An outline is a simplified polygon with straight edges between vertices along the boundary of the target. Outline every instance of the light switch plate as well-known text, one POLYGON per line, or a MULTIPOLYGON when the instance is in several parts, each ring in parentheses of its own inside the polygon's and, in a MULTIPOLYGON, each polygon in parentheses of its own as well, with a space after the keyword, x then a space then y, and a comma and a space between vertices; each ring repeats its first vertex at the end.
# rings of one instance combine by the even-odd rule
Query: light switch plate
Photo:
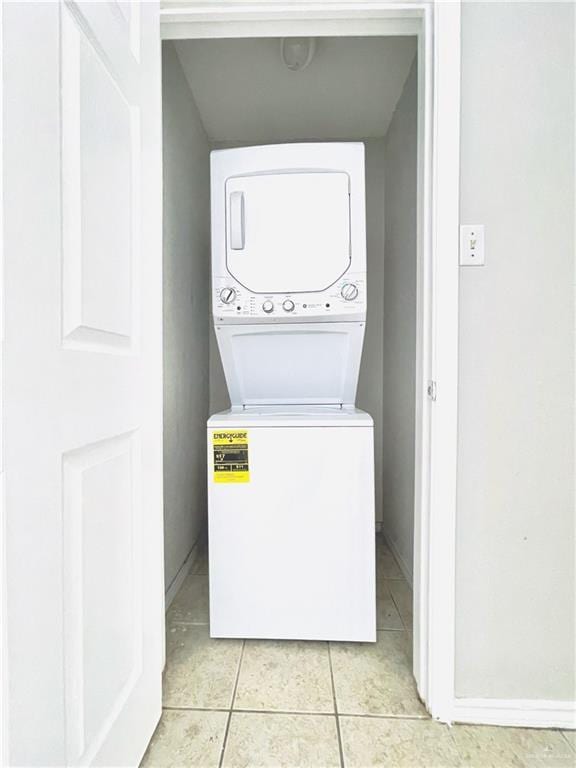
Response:
POLYGON ((485 262, 484 233, 484 225, 473 225, 461 225, 460 230, 460 260, 459 262, 461 266, 483 266, 485 262))

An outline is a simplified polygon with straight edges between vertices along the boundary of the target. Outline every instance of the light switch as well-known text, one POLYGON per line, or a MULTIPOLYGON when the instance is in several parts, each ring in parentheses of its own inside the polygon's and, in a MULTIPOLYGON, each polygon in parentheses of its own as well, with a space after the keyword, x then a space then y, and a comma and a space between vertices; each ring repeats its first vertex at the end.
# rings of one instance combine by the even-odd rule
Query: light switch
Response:
POLYGON ((461 225, 460 230, 460 260, 459 262, 461 266, 481 266, 485 264, 484 233, 484 225, 461 225))

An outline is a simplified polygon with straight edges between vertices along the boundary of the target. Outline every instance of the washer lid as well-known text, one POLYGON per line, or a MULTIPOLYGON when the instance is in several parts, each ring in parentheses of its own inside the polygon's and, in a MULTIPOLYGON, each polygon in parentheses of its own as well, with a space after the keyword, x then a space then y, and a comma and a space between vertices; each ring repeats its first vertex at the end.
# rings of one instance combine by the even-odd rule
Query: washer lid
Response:
POLYGON ((373 420, 371 416, 363 411, 354 407, 343 407, 329 406, 300 406, 280 407, 264 406, 240 408, 233 408, 210 417, 207 423, 208 428, 224 428, 231 429, 235 428, 282 427, 364 427, 373 428, 373 420))
POLYGON ((285 171, 241 176, 228 178, 225 185, 226 203, 226 258, 228 271, 238 282, 253 293, 290 293, 323 291, 338 280, 350 268, 351 258, 350 231, 350 178, 346 172, 285 171))
POLYGON ((217 325, 215 329, 232 406, 353 404, 355 400, 365 324, 361 322, 330 322, 326 323, 265 324, 247 325, 217 325))

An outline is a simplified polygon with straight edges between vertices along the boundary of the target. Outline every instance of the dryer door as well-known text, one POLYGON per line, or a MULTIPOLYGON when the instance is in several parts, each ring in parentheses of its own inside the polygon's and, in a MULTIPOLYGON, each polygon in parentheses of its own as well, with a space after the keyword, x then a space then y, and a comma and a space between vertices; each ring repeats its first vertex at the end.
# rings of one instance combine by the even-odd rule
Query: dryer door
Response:
POLYGON ((226 182, 226 247, 227 269, 238 282, 253 293, 293 293, 325 290, 342 276, 350 266, 350 186, 348 174, 343 172, 315 172, 309 171, 259 174, 229 178, 226 182))

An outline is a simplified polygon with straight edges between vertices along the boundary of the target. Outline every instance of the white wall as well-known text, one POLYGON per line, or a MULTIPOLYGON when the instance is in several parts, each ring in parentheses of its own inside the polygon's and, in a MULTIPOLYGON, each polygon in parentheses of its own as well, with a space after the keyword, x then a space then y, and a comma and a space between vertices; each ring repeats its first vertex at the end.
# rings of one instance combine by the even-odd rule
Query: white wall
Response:
POLYGON ((383 362, 383 325, 382 321, 384 298, 384 206, 385 200, 384 139, 369 139, 365 142, 367 267, 368 284, 367 295, 367 318, 363 351, 357 394, 357 405, 372 415, 374 422, 375 481, 376 519, 379 523, 382 519, 382 462, 383 426, 382 422, 383 362))
POLYGON ((210 280, 209 201, 209 145, 197 110, 172 43, 163 43, 163 62, 164 277, 164 467, 165 501, 165 581, 167 590, 187 557, 200 531, 206 516, 206 428, 209 393, 209 293, 207 289, 210 280))
POLYGON ((383 319, 383 529, 385 536, 411 580, 413 569, 414 504, 415 377, 416 321, 417 213, 417 65, 414 61, 385 139, 386 218, 385 227, 385 263, 383 319))
POLYGON ((461 221, 486 224, 486 267, 461 269, 460 300, 460 374, 456 618, 456 687, 458 696, 567 700, 575 697, 574 450, 574 5, 565 3, 464 3, 462 15, 462 102, 461 221))
POLYGON ((226 409, 230 408, 230 401, 223 368, 220 356, 215 332, 213 326, 211 317, 209 318, 211 323, 209 344, 210 364, 209 411, 211 415, 226 409))

